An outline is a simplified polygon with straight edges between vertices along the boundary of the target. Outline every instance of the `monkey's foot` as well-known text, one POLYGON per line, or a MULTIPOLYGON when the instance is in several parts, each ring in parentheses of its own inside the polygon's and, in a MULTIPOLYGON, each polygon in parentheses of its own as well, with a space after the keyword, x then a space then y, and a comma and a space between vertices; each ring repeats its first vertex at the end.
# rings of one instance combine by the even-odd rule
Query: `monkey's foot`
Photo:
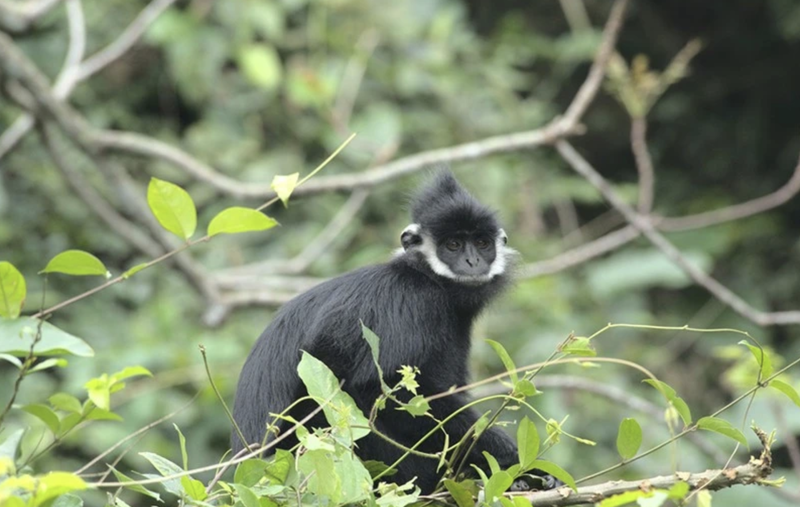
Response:
POLYGON ((563 482, 548 474, 536 475, 525 474, 516 479, 508 490, 508 491, 513 492, 536 491, 541 490, 549 490, 557 488, 564 485, 563 482))

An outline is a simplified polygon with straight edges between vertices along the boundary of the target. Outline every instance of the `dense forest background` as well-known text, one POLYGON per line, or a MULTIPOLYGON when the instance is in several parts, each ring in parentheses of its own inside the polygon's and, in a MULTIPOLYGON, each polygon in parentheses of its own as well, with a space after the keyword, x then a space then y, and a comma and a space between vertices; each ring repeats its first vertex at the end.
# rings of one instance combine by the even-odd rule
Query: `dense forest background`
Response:
MULTIPOLYGON (((182 149, 232 179, 264 185, 278 174, 310 171, 354 131, 358 136, 321 174, 357 173, 404 156, 543 126, 567 108, 591 65, 610 6, 608 1, 417 0, 401 2, 361 0, 180 0, 160 15, 131 50, 76 85, 68 101, 93 127, 145 133, 182 149)), ((20 403, 46 398, 55 389, 78 392, 87 379, 134 364, 146 366, 155 376, 133 381, 113 402, 125 422, 98 422, 35 464, 37 468, 74 470, 124 436, 188 402, 199 391, 201 396, 173 419, 187 437, 193 465, 215 463, 228 446, 229 422, 209 386, 198 345, 205 345, 215 382, 230 403, 244 357, 281 302, 318 280, 388 258, 407 222, 408 194, 426 178, 423 170, 361 190, 302 196, 269 212, 282 226, 263 233, 234 236, 190 249, 182 264, 162 264, 53 315, 52 322, 93 345, 95 358, 71 358, 69 367, 30 377, 21 385, 20 403), (316 251, 303 250, 327 230, 335 233, 316 251), (213 284, 220 300, 212 299, 202 283, 213 284)), ((616 49, 627 63, 644 54, 653 70, 663 70, 692 39, 702 43, 687 76, 670 85, 647 115, 647 140, 655 171, 654 214, 677 217, 744 202, 772 193, 790 181, 800 150, 800 4, 791 0, 637 1, 630 4, 616 49)), ((542 361, 571 331, 587 336, 610 322, 747 330, 787 361, 800 356, 797 325, 765 327, 743 318, 697 284, 646 240, 638 239, 595 259, 542 276, 524 276, 481 319, 473 347, 474 378, 484 378, 504 369, 483 339, 502 341, 518 365, 542 361)), ((35 129, 0 158, 0 257, 18 267, 30 281, 26 312, 39 309, 43 286, 35 274, 53 255, 70 247, 91 251, 116 274, 149 258, 120 231, 109 227, 73 188, 75 176, 58 169, 35 129)), ((542 146, 450 164, 457 176, 479 199, 498 209, 522 265, 548 259, 623 226, 624 221, 585 179, 575 174, 550 146, 542 146)), ((800 197, 774 209, 741 220, 667 235, 685 256, 757 308, 770 311, 795 310, 800 302, 800 197)), ((636 330, 607 331, 596 343, 599 353, 640 363, 674 387, 698 415, 711 412, 740 393, 751 359, 736 335, 636 330)), ((136 222, 136 196, 143 196, 151 175, 178 183, 196 199, 201 223, 227 205, 259 206, 265 199, 225 191, 161 160, 115 153, 102 168, 55 130, 47 138, 77 173, 128 218, 136 222)), ((547 456, 580 477, 615 462, 614 440, 619 422, 633 410, 582 390, 542 387, 535 405, 558 420, 569 414, 568 431, 599 442, 595 448, 568 441, 547 456)), ((587 132, 570 140, 629 203, 636 204, 638 175, 631 149, 631 117, 618 99, 604 88, 583 118, 587 132)), ((13 33, 14 43, 52 79, 58 74, 67 48, 67 21, 60 5, 29 30, 13 33)), ((767 430, 778 429, 776 464, 794 491, 799 484, 785 442, 800 433, 800 411, 766 392, 755 399, 747 416, 767 430)), ((114 40, 149 2, 141 0, 83 0, 89 56, 114 40)), ((684 441, 617 472, 614 477, 636 478, 681 469, 701 470, 723 466, 684 441)), ((629 370, 606 365, 601 368, 560 367, 557 373, 616 388, 627 395, 659 402, 657 394, 629 370)), ((180 461, 176 435, 169 423, 145 433, 117 467, 143 470, 147 463, 135 453, 145 449, 180 461)), ((796 505, 762 488, 742 487, 716 494, 717 506, 796 505)), ((50 278, 46 306, 97 285, 97 279, 50 278)), ((5 96, 0 103, 0 136, 22 112, 5 96)), ((658 416, 645 425, 645 441, 655 445, 669 435, 658 416)), ((15 369, 0 363, 1 399, 14 381, 15 369)), ((706 439, 725 456, 734 446, 713 436, 706 439)), ((743 403, 725 416, 740 424, 746 407, 743 403)), ((17 412, 7 424, 31 424, 27 414, 17 412)), ((24 445, 34 446, 39 436, 28 434, 24 445)))

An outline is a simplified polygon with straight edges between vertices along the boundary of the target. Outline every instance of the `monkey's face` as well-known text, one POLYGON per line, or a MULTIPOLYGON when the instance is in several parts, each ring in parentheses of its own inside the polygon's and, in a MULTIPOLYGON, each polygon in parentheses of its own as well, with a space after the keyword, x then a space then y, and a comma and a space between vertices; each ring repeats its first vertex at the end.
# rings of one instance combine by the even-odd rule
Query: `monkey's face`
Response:
POLYGON ((401 241, 406 252, 419 252, 433 272, 440 276, 465 284, 472 285, 487 283, 493 280, 496 276, 504 274, 508 265, 508 258, 514 252, 506 246, 508 237, 501 228, 491 232, 483 231, 460 231, 438 237, 428 233, 417 224, 412 224, 401 234, 401 241))

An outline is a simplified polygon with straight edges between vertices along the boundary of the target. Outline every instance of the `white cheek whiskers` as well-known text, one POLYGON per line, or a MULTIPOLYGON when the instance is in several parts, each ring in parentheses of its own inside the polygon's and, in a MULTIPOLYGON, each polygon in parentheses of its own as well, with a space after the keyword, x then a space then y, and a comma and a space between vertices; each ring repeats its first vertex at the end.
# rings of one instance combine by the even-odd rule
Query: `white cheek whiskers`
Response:
MULTIPOLYGON (((506 246, 506 240, 505 234, 502 229, 495 240, 496 255, 487 273, 482 275, 460 275, 455 273, 443 262, 438 257, 436 253, 436 248, 432 238, 426 234, 421 234, 422 244, 414 248, 423 255, 427 263, 433 272, 438 275, 460 283, 473 284, 490 282, 497 276, 504 274, 507 270, 510 258, 518 254, 515 250, 506 246)), ((402 255, 403 249, 395 250, 395 255, 402 255)), ((418 231, 419 226, 413 223, 407 230, 412 226, 416 226, 418 231)))

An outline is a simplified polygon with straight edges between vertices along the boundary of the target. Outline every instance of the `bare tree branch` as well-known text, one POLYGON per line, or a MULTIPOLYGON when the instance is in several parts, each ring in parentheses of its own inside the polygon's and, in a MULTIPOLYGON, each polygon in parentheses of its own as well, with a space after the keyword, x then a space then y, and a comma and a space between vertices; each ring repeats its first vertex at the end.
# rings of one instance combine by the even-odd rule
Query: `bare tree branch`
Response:
POLYGON ((772 472, 771 458, 766 450, 759 459, 751 458, 749 463, 733 468, 721 470, 710 470, 700 473, 678 472, 674 474, 649 478, 637 481, 612 481, 591 486, 579 487, 577 493, 564 487, 553 490, 523 494, 534 507, 551 507, 598 503, 603 499, 629 491, 647 491, 655 489, 668 489, 679 482, 687 482, 693 491, 699 488, 714 491, 737 485, 765 485, 765 481, 772 472))
MULTIPOLYGON (((85 26, 81 11, 79 23, 75 14, 71 12, 69 2, 67 11, 69 19, 70 44, 64 66, 53 88, 53 95, 62 100, 68 98, 75 86, 120 57, 138 41, 144 32, 161 13, 177 0, 153 0, 113 42, 81 63, 85 49, 85 26)), ((26 113, 17 118, 14 122, 0 137, 0 160, 10 152, 32 128, 34 120, 31 114, 26 113)))
POLYGON ((755 323, 764 326, 771 325, 800 323, 800 311, 772 312, 764 312, 756 309, 719 282, 688 261, 677 248, 672 245, 655 227, 649 219, 640 215, 623 200, 594 168, 565 140, 560 140, 555 143, 557 151, 577 173, 586 178, 625 219, 638 230, 655 246, 659 249, 697 283, 713 294, 717 298, 742 316, 755 323))
MULTIPOLYGON (((614 403, 645 414, 653 420, 664 422, 664 409, 645 399, 632 394, 627 390, 590 379, 569 375, 551 375, 543 374, 537 376, 535 382, 537 388, 547 389, 549 388, 585 392, 600 396, 614 403)), ((686 436, 698 449, 715 462, 722 463, 728 459, 728 455, 697 433, 691 433, 686 436)), ((507 393, 509 389, 501 384, 494 384, 476 389, 472 392, 473 398, 480 398, 496 394, 507 393)))
POLYGON ((31 0, 22 4, 16 3, 9 3, 5 1, 0 1, 0 30, 12 33, 23 33, 29 31, 40 19, 57 5, 61 0, 31 0))
MULTIPOLYGON (((435 164, 476 159, 489 155, 550 144, 560 137, 576 134, 582 130, 578 122, 598 91, 609 59, 621 28, 624 11, 628 0, 616 0, 606 25, 602 43, 587 78, 563 117, 557 118, 545 127, 530 131, 493 137, 452 147, 425 152, 399 159, 363 172, 319 177, 294 191, 294 195, 298 196, 371 187, 420 170, 435 164)), ((244 183, 224 175, 179 149, 155 139, 139 134, 97 130, 90 126, 83 117, 52 95, 48 89, 46 78, 13 44, 7 36, 0 34, 0 66, 24 85, 37 100, 41 108, 56 120, 73 140, 88 151, 119 150, 165 160, 220 190, 238 198, 270 198, 275 195, 269 184, 244 183)))
POLYGON ((652 210, 654 199, 654 193, 655 173, 651 157, 648 148, 646 139, 647 131, 647 120, 643 117, 633 117, 631 127, 631 146, 634 157, 637 170, 639 174, 639 188, 638 213, 645 215, 649 214, 652 210))
POLYGON ((112 231, 121 236, 142 253, 150 257, 157 257, 165 252, 147 233, 119 214, 115 208, 86 180, 79 170, 72 166, 63 155, 63 147, 57 146, 50 126, 44 125, 41 132, 43 143, 55 165, 61 172, 67 182, 76 194, 101 220, 107 224, 112 231))

